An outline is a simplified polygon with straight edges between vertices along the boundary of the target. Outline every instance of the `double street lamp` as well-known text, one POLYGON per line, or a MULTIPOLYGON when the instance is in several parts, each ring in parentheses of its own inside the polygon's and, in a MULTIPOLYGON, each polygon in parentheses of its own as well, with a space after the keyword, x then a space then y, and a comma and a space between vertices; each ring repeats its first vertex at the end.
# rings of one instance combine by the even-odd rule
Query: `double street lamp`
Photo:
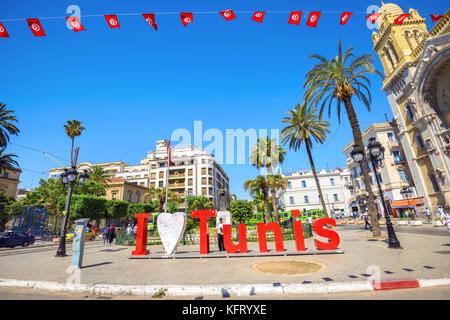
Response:
MULTIPOLYGON (((401 248, 400 244, 397 238, 391 222, 388 210, 384 199, 383 192, 381 187, 380 182, 377 176, 376 169, 377 165, 381 164, 384 158, 384 154, 385 148, 373 137, 369 139, 369 143, 367 147, 369 155, 372 165, 377 183, 378 188, 381 200, 385 214, 388 237, 389 248, 401 248)), ((360 163, 364 160, 364 151, 356 144, 351 152, 351 156, 355 162, 360 163)))
MULTIPOLYGON (((65 212, 61 228, 59 246, 57 252, 56 257, 62 257, 66 256, 66 234, 67 224, 69 215, 71 196, 72 198, 73 189, 79 173, 76 169, 76 161, 75 159, 74 164, 70 169, 64 169, 64 172, 60 176, 61 181, 64 185, 68 185, 68 193, 66 199, 65 212)), ((85 169, 80 175, 80 183, 85 184, 89 179, 89 175, 85 169)), ((75 149, 75 158, 77 159, 79 148, 75 149)))
POLYGON ((409 199, 411 194, 412 194, 412 190, 409 188, 405 186, 404 186, 400 192, 400 193, 402 196, 407 198, 408 204, 408 210, 410 210, 410 203, 409 199))

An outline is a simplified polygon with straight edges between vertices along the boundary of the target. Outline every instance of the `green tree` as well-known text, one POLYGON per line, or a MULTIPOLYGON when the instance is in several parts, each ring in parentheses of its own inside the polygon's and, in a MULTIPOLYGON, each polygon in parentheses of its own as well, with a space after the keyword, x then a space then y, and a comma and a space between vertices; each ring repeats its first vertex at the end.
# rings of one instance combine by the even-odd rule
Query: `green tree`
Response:
MULTIPOLYGON (((156 201, 159 205, 159 213, 162 213, 164 209, 164 206, 166 198, 166 192, 164 189, 151 187, 147 193, 147 194, 150 198, 152 201, 156 201)), ((175 193, 169 190, 168 193, 168 202, 170 201, 174 201, 179 203, 181 202, 181 198, 175 193)))
POLYGON ((111 182, 111 178, 110 180, 108 173, 104 170, 104 168, 97 166, 91 167, 88 171, 89 177, 90 175, 89 181, 91 181, 99 183, 103 185, 104 189, 106 189, 109 187, 107 182, 111 182))
POLYGON ((303 104, 297 104, 296 108, 286 113, 289 115, 281 122, 288 125, 281 131, 282 140, 284 144, 289 143, 289 148, 298 151, 303 144, 306 149, 320 198, 325 215, 328 215, 327 210, 317 174, 311 151, 312 147, 312 138, 318 143, 323 144, 326 139, 326 134, 330 132, 328 128, 329 127, 329 123, 319 118, 317 112, 318 110, 311 107, 304 102, 303 104))
MULTIPOLYGON (((262 192, 257 192, 253 195, 253 199, 251 202, 252 204, 255 208, 256 212, 261 213, 265 212, 264 209, 265 202, 264 200, 264 196, 262 192)), ((272 208, 272 199, 270 198, 267 199, 269 209, 271 206, 272 208)))
POLYGON ((0 103, 0 148, 5 149, 10 139, 9 135, 15 135, 17 136, 20 131, 12 122, 18 122, 17 118, 11 114, 15 111, 6 109, 6 104, 0 103))
MULTIPOLYGON (((353 53, 353 46, 349 47, 345 53, 343 53, 341 40, 339 41, 338 52, 337 56, 329 60, 320 55, 314 54, 309 57, 320 61, 307 72, 304 87, 307 89, 304 95, 306 101, 311 105, 320 105, 321 115, 325 107, 328 106, 328 115, 330 116, 333 103, 335 100, 338 119, 340 122, 341 105, 344 104, 348 119, 350 123, 355 143, 363 150, 365 149, 356 113, 353 106, 352 99, 354 95, 365 105, 368 111, 370 111, 371 99, 371 94, 369 89, 372 85, 368 77, 372 74, 377 74, 383 79, 382 73, 376 70, 373 64, 374 58, 371 54, 365 54, 355 57, 353 53)), ((374 236, 381 236, 381 231, 379 225, 375 203, 375 198, 371 187, 368 172, 367 157, 364 153, 364 158, 362 162, 364 182, 368 198, 369 213, 371 218, 373 233, 374 236)))
POLYGON ((0 190, 0 232, 4 232, 6 225, 10 219, 12 210, 11 210, 10 206, 15 202, 14 199, 5 195, 5 190, 0 190))
POLYGON ((277 210, 277 205, 273 203, 278 203, 277 194, 281 191, 283 191, 287 189, 288 184, 288 180, 281 175, 279 174, 275 174, 277 175, 268 175, 266 179, 271 193, 272 197, 272 205, 274 209, 275 218, 276 218, 278 223, 280 222, 280 218, 277 211, 275 214, 275 210, 277 210))
POLYGON ((200 210, 210 210, 215 208, 215 206, 213 202, 207 197, 204 195, 200 195, 202 196, 190 196, 192 201, 188 201, 188 207, 190 207, 190 209, 195 211, 200 210))
POLYGON ((235 200, 230 203, 230 210, 232 217, 233 220, 236 221, 240 223, 244 223, 248 221, 252 218, 253 212, 253 207, 251 203, 246 200, 235 200))
POLYGON ((174 201, 169 201, 168 203, 168 207, 167 212, 172 214, 177 212, 179 211, 178 202, 174 201))
POLYGON ((75 165, 74 160, 73 154, 74 148, 74 138, 81 135, 83 130, 85 130, 85 127, 81 126, 81 122, 76 120, 71 120, 73 121, 67 121, 67 124, 65 125, 64 126, 66 134, 71 140, 71 163, 73 167, 75 165))
MULTIPOLYGON (((267 168, 268 175, 273 175, 273 169, 284 162, 285 158, 286 151, 282 147, 277 144, 275 139, 270 139, 266 136, 266 137, 257 139, 257 144, 253 147, 250 156, 250 164, 254 166, 259 169, 263 167, 267 168)), ((270 192, 272 201, 273 211, 276 219, 279 221, 278 209, 278 205, 276 199, 276 193, 270 192)))
POLYGON ((269 220, 269 208, 268 204, 269 194, 269 185, 268 185, 266 177, 262 176, 257 176, 256 179, 252 180, 248 180, 244 182, 244 187, 245 191, 249 190, 249 193, 253 196, 258 195, 256 194, 262 193, 264 205, 265 220, 266 224, 269 220))

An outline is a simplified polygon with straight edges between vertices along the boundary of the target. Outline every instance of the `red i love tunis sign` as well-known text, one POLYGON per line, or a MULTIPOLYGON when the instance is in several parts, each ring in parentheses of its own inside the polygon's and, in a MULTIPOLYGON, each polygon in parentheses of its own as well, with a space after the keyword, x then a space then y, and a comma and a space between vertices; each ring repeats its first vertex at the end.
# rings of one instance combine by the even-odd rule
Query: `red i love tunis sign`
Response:
MULTIPOLYGON (((316 219, 313 223, 313 230, 318 236, 329 239, 328 243, 314 239, 315 247, 320 250, 333 250, 339 247, 340 242, 340 238, 337 232, 324 228, 325 225, 330 225, 336 228, 336 220, 329 218, 316 219)), ((277 252, 284 252, 284 245, 281 227, 275 221, 267 224, 261 223, 257 223, 259 246, 259 250, 262 254, 268 251, 266 233, 268 231, 273 231, 275 238, 275 247, 277 252)), ((239 252, 243 254, 248 252, 247 248, 246 229, 246 224, 238 224, 239 240, 237 244, 233 243, 231 233, 231 225, 227 224, 223 226, 223 232, 224 246, 226 251, 231 254, 239 252)), ((142 256, 147 255, 151 252, 147 248, 147 234, 148 220, 151 215, 149 212, 142 214, 136 214, 137 222, 136 246, 134 251, 132 251, 132 256, 142 256)), ((208 219, 216 216, 216 210, 191 211, 191 217, 200 219, 200 254, 206 255, 210 252, 208 228, 208 219)), ((300 252, 306 250, 301 221, 293 221, 293 227, 296 244, 296 250, 300 252)), ((300 217, 300 210, 292 210, 292 217, 300 217)))

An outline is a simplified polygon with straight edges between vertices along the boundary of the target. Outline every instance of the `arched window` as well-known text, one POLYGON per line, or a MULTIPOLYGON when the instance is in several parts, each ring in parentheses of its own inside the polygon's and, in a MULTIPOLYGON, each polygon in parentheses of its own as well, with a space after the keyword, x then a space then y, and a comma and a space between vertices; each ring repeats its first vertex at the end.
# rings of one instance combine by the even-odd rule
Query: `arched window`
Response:
POLYGON ((398 64, 399 60, 398 56, 394 47, 393 46, 393 45, 391 41, 388 42, 388 47, 389 47, 391 54, 392 52, 393 57, 395 60, 395 65, 398 64))
POLYGON ((424 148, 425 148, 425 146, 422 138, 420 134, 417 134, 415 137, 415 138, 417 145, 418 149, 420 150, 424 148))
POLYGON ((395 66, 391 56, 387 47, 385 47, 384 46, 383 51, 388 60, 390 64, 388 65, 389 71, 392 71, 393 70, 395 66))
POLYGON ((413 121, 414 120, 415 112, 414 108, 411 104, 407 103, 405 107, 405 111, 407 118, 409 121, 413 121))
POLYGON ((439 184, 438 183, 433 173, 430 173, 429 176, 430 181, 432 185, 433 191, 435 192, 439 192, 440 190, 439 184))

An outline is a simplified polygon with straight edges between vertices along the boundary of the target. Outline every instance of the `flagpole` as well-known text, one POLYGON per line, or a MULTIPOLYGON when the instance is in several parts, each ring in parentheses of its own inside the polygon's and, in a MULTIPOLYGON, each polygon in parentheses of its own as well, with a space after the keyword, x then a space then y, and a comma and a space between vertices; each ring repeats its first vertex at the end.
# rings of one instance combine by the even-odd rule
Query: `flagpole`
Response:
POLYGON ((165 213, 167 213, 168 205, 168 192, 169 182, 170 158, 170 142, 169 140, 167 151, 167 167, 166 184, 166 188, 165 205, 165 213))

